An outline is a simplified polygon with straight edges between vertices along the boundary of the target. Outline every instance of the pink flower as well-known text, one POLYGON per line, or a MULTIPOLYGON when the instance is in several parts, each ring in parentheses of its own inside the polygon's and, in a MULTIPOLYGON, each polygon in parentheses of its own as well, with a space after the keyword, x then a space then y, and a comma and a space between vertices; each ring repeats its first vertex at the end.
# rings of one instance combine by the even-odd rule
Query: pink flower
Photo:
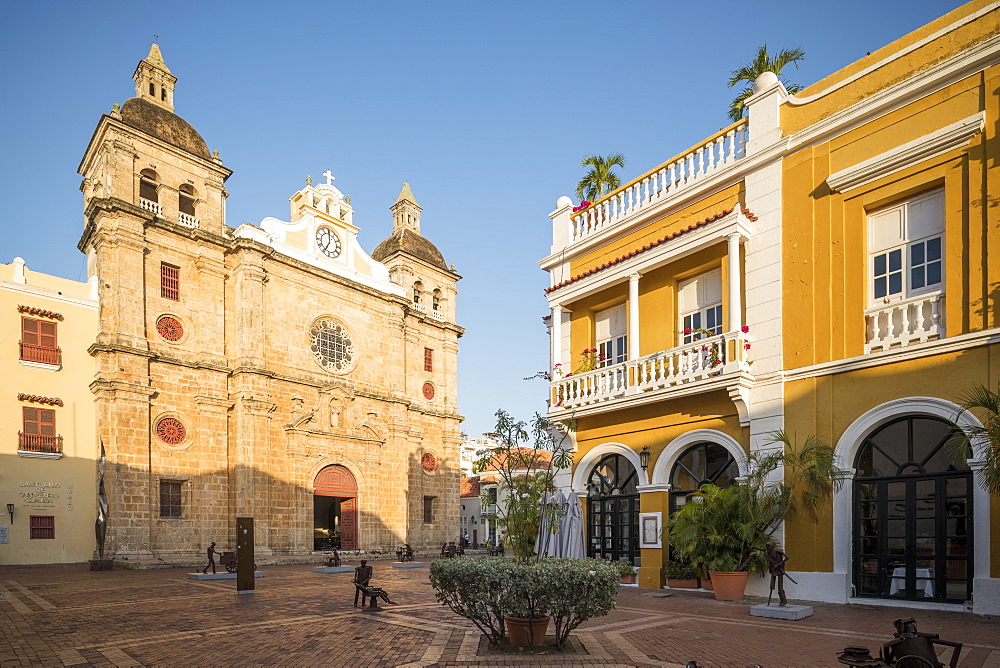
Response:
POLYGON ((751 346, 751 344, 750 343, 746 343, 745 346, 745 350, 750 350, 751 346))
POLYGON ((748 333, 750 329, 748 325, 744 325, 743 327, 742 325, 741 331, 744 333, 748 333))
POLYGON ((691 328, 685 328, 683 333, 686 335, 688 335, 692 333, 692 332, 691 328))

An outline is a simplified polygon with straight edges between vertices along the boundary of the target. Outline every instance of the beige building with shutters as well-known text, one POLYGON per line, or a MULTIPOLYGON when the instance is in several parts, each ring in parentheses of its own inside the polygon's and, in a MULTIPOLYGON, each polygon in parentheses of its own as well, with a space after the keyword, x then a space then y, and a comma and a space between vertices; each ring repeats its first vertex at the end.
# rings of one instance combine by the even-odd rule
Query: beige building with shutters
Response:
POLYGON ((458 520, 459 426, 456 379, 457 341, 463 330, 455 322, 456 274, 432 242, 420 235, 421 209, 406 183, 392 209, 394 232, 370 255, 359 245, 350 200, 334 186, 332 173, 292 194, 288 221, 267 217, 257 225, 227 226, 225 214, 227 168, 193 128, 174 113, 174 78, 155 44, 135 72, 136 96, 101 117, 80 166, 86 225, 79 244, 100 287, 100 329, 90 350, 98 364, 93 385, 99 434, 107 449, 109 502, 108 551, 127 566, 198 560, 210 541, 232 550, 235 517, 254 517, 258 562, 289 560, 337 545, 344 549, 386 549, 407 542, 420 549, 453 539, 458 520))
POLYGON ((96 282, 83 283, 33 272, 19 256, 9 264, 0 264, 0 312, 4 326, 0 330, 0 375, 7 385, 0 407, 0 565, 79 562, 90 559, 94 548, 94 525, 96 509, 94 403, 89 387, 94 375, 94 363, 85 349, 97 332, 96 282))

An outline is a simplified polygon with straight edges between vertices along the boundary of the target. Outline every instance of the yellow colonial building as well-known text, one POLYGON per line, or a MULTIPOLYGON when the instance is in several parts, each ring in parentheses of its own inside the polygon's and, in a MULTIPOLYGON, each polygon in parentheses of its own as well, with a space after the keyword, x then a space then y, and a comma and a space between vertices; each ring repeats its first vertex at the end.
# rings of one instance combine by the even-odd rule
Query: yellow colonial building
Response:
POLYGON ((393 234, 369 254, 359 245, 350 199, 334 186, 332 173, 292 194, 289 220, 269 219, 235 228, 226 225, 226 182, 231 172, 192 126, 174 113, 174 77, 155 44, 134 72, 136 95, 100 118, 81 163, 85 226, 78 248, 87 255, 100 298, 99 326, 89 350, 98 367, 90 389, 96 402, 97 433, 107 452, 108 532, 106 552, 125 566, 182 563, 198 559, 211 540, 231 550, 236 517, 254 517, 256 553, 262 561, 291 560, 323 549, 389 549, 407 541, 420 549, 453 539, 458 520, 459 430, 456 378, 459 327, 455 322, 458 275, 421 231, 421 209, 406 183, 392 208, 393 234))
POLYGON ((96 517, 96 443, 94 425, 94 402, 89 386, 94 376, 94 362, 85 349, 97 333, 98 307, 95 280, 84 283, 32 272, 21 258, 14 258, 12 264, 0 264, 0 313, 5 324, 0 333, 0 376, 9 383, 0 409, 0 564, 63 563, 89 561, 94 549, 94 524, 96 517))
POLYGON ((940 607, 1000 613, 1000 499, 988 495, 979 484, 975 451, 967 466, 954 460, 944 444, 955 430, 978 424, 976 416, 960 412, 961 395, 977 383, 995 387, 1000 375, 1000 314, 996 302, 1000 271, 1000 171, 996 160, 1000 114, 1000 4, 977 0, 956 10, 792 96, 773 74, 756 80, 747 118, 706 138, 580 211, 564 196, 553 213, 552 252, 539 263, 550 275, 552 377, 549 418, 577 421, 575 465, 567 485, 586 503, 588 552, 593 556, 625 560, 639 566, 640 586, 660 587, 668 546, 657 527, 705 481, 727 486, 744 472, 746 452, 770 447, 769 433, 781 428, 800 440, 813 433, 832 445, 851 477, 815 523, 801 517, 782 530, 798 599, 940 607))

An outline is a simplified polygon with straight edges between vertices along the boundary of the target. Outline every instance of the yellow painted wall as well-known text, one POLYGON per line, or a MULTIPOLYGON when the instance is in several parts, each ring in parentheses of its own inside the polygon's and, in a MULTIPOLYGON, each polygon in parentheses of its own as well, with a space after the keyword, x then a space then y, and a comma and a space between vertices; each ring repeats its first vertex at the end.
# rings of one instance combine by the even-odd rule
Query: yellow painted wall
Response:
POLYGON ((70 563, 91 560, 95 547, 94 521, 96 517, 96 458, 94 398, 88 386, 94 378, 95 364, 87 350, 97 335, 97 303, 89 298, 90 290, 87 284, 46 275, 25 269, 25 283, 14 282, 14 264, 0 264, 0 310, 4 325, 0 330, 0 374, 7 388, 0 410, 0 524, 8 527, 8 544, 0 544, 0 564, 70 563), (62 364, 59 370, 42 369, 21 364, 18 345, 21 335, 21 315, 16 308, 22 305, 53 311, 63 316, 63 320, 50 320, 56 323, 57 345, 62 350, 62 364), (24 406, 55 410, 56 434, 63 436, 62 459, 48 459, 19 456, 18 451, 18 432, 23 430, 22 410, 24 406), (30 515, 54 516, 55 539, 30 539, 30 515), (20 393, 63 400, 63 407, 16 399, 20 393), (15 504, 13 523, 5 510, 8 503, 15 504))
POLYGON ((867 213, 912 196, 945 187, 945 330, 948 337, 1000 325, 994 303, 997 289, 986 277, 999 275, 1000 255, 1000 207, 995 206, 998 172, 986 157, 999 148, 995 120, 967 145, 843 194, 831 193, 824 180, 831 174, 983 110, 994 120, 1000 114, 1000 103, 994 91, 1000 86, 1000 68, 993 67, 832 140, 800 151, 783 162, 783 238, 785 321, 783 345, 786 369, 864 354, 864 311, 868 304, 867 213))
MULTIPOLYGON (((907 54, 812 102, 799 106, 784 104, 781 109, 781 126, 785 135, 796 133, 850 105, 860 102, 876 93, 974 45, 1000 33, 1000 10, 994 10, 979 19, 947 33, 907 54)), ((975 0, 964 5, 821 80, 795 95, 798 99, 808 98, 842 82, 887 58, 929 37, 960 19, 976 12, 990 4, 989 0, 975 0)))
MULTIPOLYGON (((863 414, 881 404, 905 397, 924 396, 938 397, 957 403, 961 402, 960 395, 979 382, 995 388, 1000 368, 1000 345, 992 345, 843 373, 794 381, 785 384, 785 430, 800 440, 809 434, 816 434, 826 443, 836 446, 846 429, 863 414)), ((820 519, 816 524, 804 513, 789 521, 786 529, 786 543, 795 560, 795 570, 830 572, 833 567, 833 551, 832 510, 829 505, 819 511, 820 519)), ((1000 552, 993 550, 991 568, 994 577, 1000 576, 1000 552)), ((999 501, 995 496, 991 501, 993 523, 996 530, 999 501)), ((854 462, 843 462, 844 466, 853 467, 854 462)), ((844 540, 852 540, 849 532, 844 540)))

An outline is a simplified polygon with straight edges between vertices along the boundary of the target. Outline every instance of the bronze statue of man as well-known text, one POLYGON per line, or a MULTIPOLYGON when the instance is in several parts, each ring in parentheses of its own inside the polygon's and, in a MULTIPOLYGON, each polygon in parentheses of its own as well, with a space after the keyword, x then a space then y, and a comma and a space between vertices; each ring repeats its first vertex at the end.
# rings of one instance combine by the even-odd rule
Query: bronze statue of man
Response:
POLYGON ((777 584, 779 597, 779 607, 783 607, 787 605, 787 600, 783 586, 784 578, 787 577, 794 583, 791 577, 787 575, 785 568, 785 563, 790 559, 783 551, 777 547, 776 541, 771 540, 766 543, 765 549, 757 548, 753 549, 764 552, 764 557, 768 565, 768 570, 771 576, 770 583, 769 604, 775 588, 775 584, 777 584))
POLYGON ((202 572, 203 574, 207 574, 208 569, 210 566, 214 575, 216 572, 216 566, 214 558, 215 555, 219 555, 221 556, 219 552, 215 550, 216 542, 212 542, 210 546, 207 549, 207 553, 208 563, 205 567, 202 572))
MULTIPOLYGON (((368 587, 372 576, 372 568, 367 565, 367 560, 362 560, 360 566, 356 567, 353 583, 362 587, 368 587)), ((356 587, 355 594, 354 607, 357 607, 359 598, 361 594, 361 589, 356 587)), ((364 598, 362 598, 362 605, 364 605, 364 598)))

